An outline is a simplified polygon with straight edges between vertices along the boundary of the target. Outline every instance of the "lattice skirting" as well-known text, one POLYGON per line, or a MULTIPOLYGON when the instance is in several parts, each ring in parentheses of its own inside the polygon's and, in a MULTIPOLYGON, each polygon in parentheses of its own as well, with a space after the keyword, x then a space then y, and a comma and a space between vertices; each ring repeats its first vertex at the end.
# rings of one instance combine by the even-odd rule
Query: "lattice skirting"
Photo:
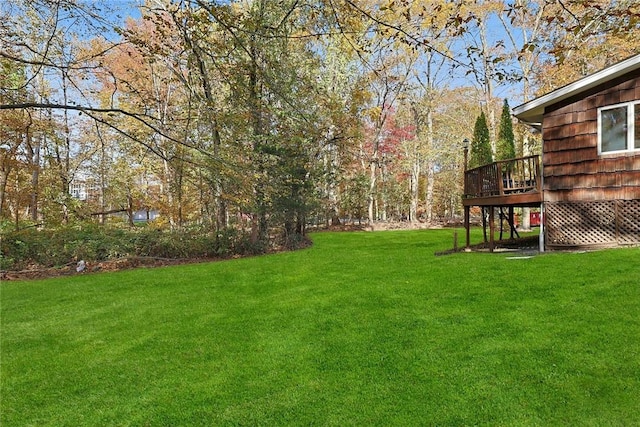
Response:
POLYGON ((615 200, 611 201, 557 202, 545 203, 545 212, 546 242, 548 246, 559 246, 564 247, 636 244, 640 243, 640 200, 615 200))

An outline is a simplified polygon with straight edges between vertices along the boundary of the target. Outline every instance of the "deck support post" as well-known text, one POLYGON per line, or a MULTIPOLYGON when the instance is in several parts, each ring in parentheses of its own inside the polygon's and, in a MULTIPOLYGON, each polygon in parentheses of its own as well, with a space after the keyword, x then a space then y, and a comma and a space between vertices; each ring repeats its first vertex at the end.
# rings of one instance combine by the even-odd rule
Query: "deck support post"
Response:
POLYGON ((465 247, 467 250, 470 249, 470 206, 464 206, 464 220, 466 236, 466 245, 465 247))
POLYGON ((508 215, 509 219, 508 220, 510 228, 510 239, 514 239, 515 224, 514 221, 514 208, 513 206, 509 206, 508 211, 508 215))
POLYGON ((489 248, 490 252, 493 252, 495 247, 494 234, 495 230, 495 226, 494 222, 495 218, 495 210, 494 206, 489 206, 489 248))
POLYGON ((487 214, 486 209, 487 209, 484 205, 481 209, 482 213, 482 219, 483 233, 484 243, 488 243, 487 230, 487 214))

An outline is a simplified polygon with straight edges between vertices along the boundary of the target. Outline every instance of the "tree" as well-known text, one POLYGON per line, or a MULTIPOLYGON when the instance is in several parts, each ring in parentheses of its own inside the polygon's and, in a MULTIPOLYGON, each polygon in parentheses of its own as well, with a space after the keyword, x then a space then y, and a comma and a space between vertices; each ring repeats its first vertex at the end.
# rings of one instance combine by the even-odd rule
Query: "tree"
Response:
POLYGON ((474 133, 471 145, 470 151, 469 168, 473 168, 493 162, 493 156, 491 150, 489 131, 484 111, 482 111, 480 115, 476 120, 474 127, 474 133))
MULTIPOLYGON (((29 126, 30 118, 26 111, 15 110, 0 112, 0 216, 12 217, 5 214, 4 209, 9 195, 13 195, 9 183, 11 176, 20 172, 21 163, 25 163, 18 155, 25 139, 25 133, 29 126)), ((23 101, 28 95, 23 85, 26 79, 24 66, 0 58, 1 75, 0 102, 5 103, 23 101)))
POLYGON ((620 1, 587 1, 559 2, 549 9, 545 24, 547 61, 538 69, 537 77, 539 90, 546 92, 592 73, 638 52, 640 45, 640 4, 634 0, 622 0, 620 1))
POLYGON ((463 165, 464 159, 463 138, 472 138, 471 131, 474 127, 475 121, 481 112, 480 105, 474 100, 475 88, 471 87, 457 87, 444 90, 441 96, 442 101, 436 115, 434 125, 435 133, 434 138, 435 144, 432 156, 437 167, 437 172, 434 178, 434 214, 443 217, 454 218, 457 213, 461 212, 462 204, 461 196, 463 191, 463 165))
POLYGON ((343 214, 362 215, 362 194, 366 194, 370 222, 407 211, 412 222, 420 216, 453 215, 459 182, 460 144, 477 116, 471 165, 477 166, 500 158, 531 154, 530 135, 519 129, 515 155, 507 103, 493 96, 517 81, 523 99, 638 50, 639 5, 632 1, 497 1, 297 0, 267 1, 148 0, 141 3, 142 19, 115 27, 108 21, 117 15, 92 9, 116 4, 107 0, 11 0, 2 2, 0 98, 0 211, 7 217, 53 223, 103 212, 138 207, 160 207, 174 228, 196 222, 221 235, 235 223, 247 230, 238 218, 252 217, 256 243, 267 244, 275 231, 293 241, 304 235, 306 219, 316 211, 335 224, 343 214), (82 201, 70 197, 69 187, 84 176, 99 184, 99 199, 82 201), (499 131, 493 118, 501 103, 503 115, 499 131))
POLYGON ((425 169, 424 216, 428 222, 432 222, 435 201, 436 170, 442 166, 442 150, 437 145, 448 138, 436 138, 437 132, 436 124, 443 113, 443 94, 448 88, 449 72, 452 65, 449 56, 453 39, 447 30, 448 19, 453 10, 453 5, 446 3, 430 2, 434 12, 421 24, 422 30, 421 35, 424 40, 429 40, 430 46, 422 52, 418 61, 419 66, 415 67, 414 75, 417 82, 417 91, 420 95, 420 102, 414 103, 412 107, 416 130, 418 145, 412 171, 410 216, 412 221, 417 221, 418 196, 419 192, 420 169, 425 169))
MULTIPOLYGON (((397 100, 405 89, 410 75, 413 63, 413 58, 405 56, 402 51, 397 51, 398 47, 385 40, 378 40, 379 45, 377 51, 372 57, 369 63, 370 90, 372 95, 372 102, 368 110, 366 119, 369 125, 368 141, 366 143, 367 166, 369 170, 369 196, 368 211, 370 224, 375 222, 379 216, 376 211, 379 187, 378 179, 383 169, 385 159, 382 145, 385 139, 385 131, 388 121, 393 114, 397 100)), ((382 214, 384 218, 384 209, 381 209, 382 214)))
POLYGON ((513 129, 513 125, 508 101, 505 99, 504 101, 499 128, 498 139, 496 145, 496 160, 504 160, 511 159, 516 157, 515 146, 515 139, 513 129))
MULTIPOLYGON (((358 138, 360 127, 359 121, 352 118, 359 116, 365 98, 364 79, 360 72, 355 50, 345 42, 345 39, 336 34, 319 39, 317 48, 324 53, 319 69, 319 92, 326 95, 317 99, 318 105, 316 112, 324 112, 320 115, 316 115, 319 127, 326 130, 326 134, 321 138, 320 157, 322 171, 321 186, 317 190, 326 224, 340 225, 341 197, 347 197, 343 191, 346 187, 340 183, 352 179, 351 174, 360 172, 350 167, 354 160, 354 154, 349 145, 358 138)), ((349 207, 348 212, 354 211, 349 207)))
POLYGON ((485 106, 486 113, 488 117, 489 141, 493 152, 495 150, 496 132, 496 119, 494 99, 495 87, 504 77, 504 72, 500 69, 502 54, 502 43, 493 43, 489 38, 489 33, 493 18, 502 8, 502 2, 498 0, 480 0, 472 2, 464 2, 459 11, 459 16, 464 17, 460 30, 463 44, 462 48, 466 51, 468 61, 466 74, 474 77, 474 83, 478 88, 481 99, 485 106))

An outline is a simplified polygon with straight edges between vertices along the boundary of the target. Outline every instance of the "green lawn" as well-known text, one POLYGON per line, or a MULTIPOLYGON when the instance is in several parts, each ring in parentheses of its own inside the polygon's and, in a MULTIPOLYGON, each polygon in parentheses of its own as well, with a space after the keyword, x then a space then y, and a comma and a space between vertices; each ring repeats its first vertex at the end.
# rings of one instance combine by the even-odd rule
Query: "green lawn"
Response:
POLYGON ((1 426, 212 425, 378 425, 382 426, 437 425, 640 425, 640 248, 583 253, 554 253, 516 260, 513 254, 462 253, 437 257, 433 253, 452 247, 452 230, 313 234, 314 246, 302 251, 213 263, 88 275, 31 282, 1 283, 1 426))

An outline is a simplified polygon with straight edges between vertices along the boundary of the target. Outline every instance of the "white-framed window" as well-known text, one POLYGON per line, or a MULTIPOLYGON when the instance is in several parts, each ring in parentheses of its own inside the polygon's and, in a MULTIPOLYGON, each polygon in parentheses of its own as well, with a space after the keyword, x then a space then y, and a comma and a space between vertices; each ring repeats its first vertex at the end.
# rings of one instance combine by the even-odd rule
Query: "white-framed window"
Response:
POLYGON ((82 182, 77 182, 73 181, 70 185, 70 195, 74 198, 80 200, 87 200, 87 188, 86 183, 82 182))
POLYGON ((598 154, 618 153, 629 151, 640 150, 640 102, 636 101, 627 103, 598 108, 598 154))

